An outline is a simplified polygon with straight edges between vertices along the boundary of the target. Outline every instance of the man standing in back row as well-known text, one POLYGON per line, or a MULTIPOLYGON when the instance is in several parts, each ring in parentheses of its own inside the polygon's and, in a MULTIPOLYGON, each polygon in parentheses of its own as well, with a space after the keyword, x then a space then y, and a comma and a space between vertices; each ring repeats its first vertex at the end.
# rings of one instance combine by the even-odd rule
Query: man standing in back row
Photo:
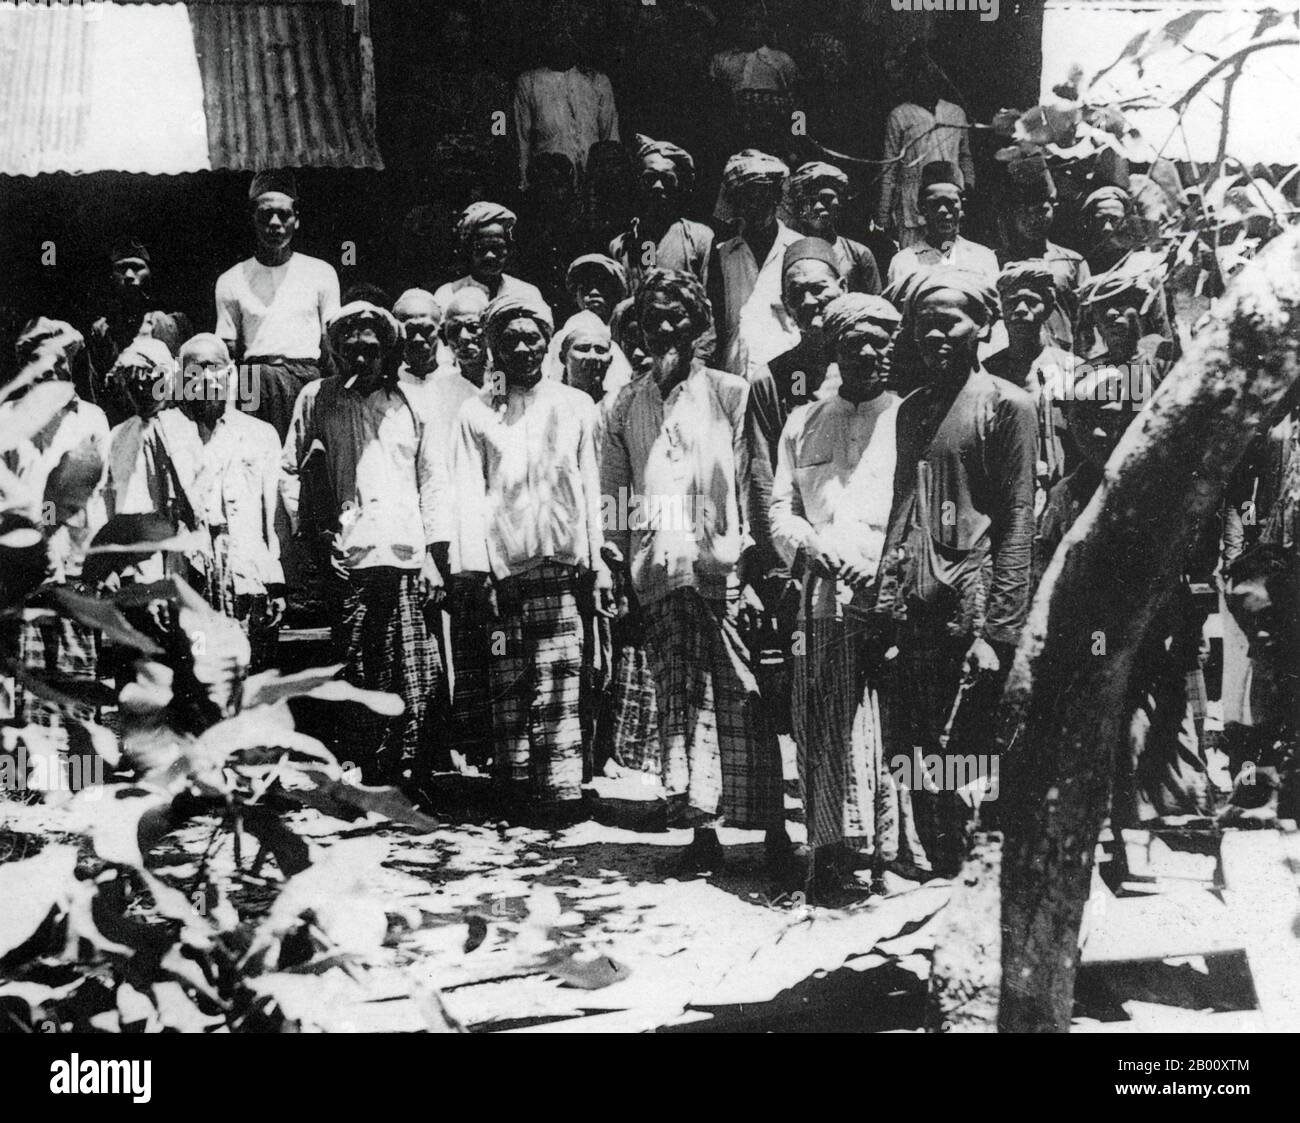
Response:
POLYGON ((327 320, 340 307, 339 282, 335 269, 326 262, 295 251, 292 243, 299 227, 298 190, 292 171, 263 171, 256 174, 248 191, 257 246, 253 257, 236 264, 218 278, 215 291, 217 311, 216 332, 240 365, 251 367, 251 375, 239 378, 239 386, 253 387, 251 399, 239 406, 273 425, 282 441, 288 432, 296 398, 304 385, 320 376, 321 344, 327 320))

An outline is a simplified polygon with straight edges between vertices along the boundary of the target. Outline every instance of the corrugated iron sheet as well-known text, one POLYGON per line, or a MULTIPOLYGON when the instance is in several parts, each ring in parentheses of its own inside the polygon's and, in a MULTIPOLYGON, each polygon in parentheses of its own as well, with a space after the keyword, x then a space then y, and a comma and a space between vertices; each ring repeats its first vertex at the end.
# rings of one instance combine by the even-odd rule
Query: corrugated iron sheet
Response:
POLYGON ((373 120, 372 72, 362 50, 369 44, 352 30, 353 12, 340 4, 192 4, 188 5, 203 83, 210 158, 212 168, 245 169, 281 166, 382 167, 373 120))
POLYGON ((108 170, 168 174, 213 169, 247 170, 276 166, 383 168, 375 138, 373 76, 364 7, 340 2, 141 4, 16 4, 0 1, 0 174, 82 173, 108 170))

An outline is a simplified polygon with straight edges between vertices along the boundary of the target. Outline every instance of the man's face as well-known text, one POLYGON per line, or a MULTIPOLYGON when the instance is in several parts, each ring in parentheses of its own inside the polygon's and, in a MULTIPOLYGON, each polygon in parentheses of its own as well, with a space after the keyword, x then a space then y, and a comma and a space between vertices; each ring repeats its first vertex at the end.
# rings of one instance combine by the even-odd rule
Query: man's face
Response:
POLYGON ((277 192, 266 192, 255 200, 253 218, 256 235, 259 245, 268 250, 280 251, 289 246, 298 228, 298 217, 294 200, 290 196, 277 192))
POLYGON ((1003 315, 1009 331, 1020 329, 1027 331, 1036 330, 1044 324, 1051 311, 1051 306, 1040 291, 1030 285, 1022 285, 1014 289, 1004 290, 1000 292, 1003 315))
POLYGON ((649 213, 662 214, 670 212, 678 196, 680 187, 676 167, 671 161, 661 156, 651 155, 643 160, 638 183, 643 209, 649 213))
POLYGON ((148 287, 151 279, 151 270, 149 265, 140 258, 125 258, 112 263, 112 278, 115 288, 122 293, 139 293, 148 287))
POLYGON ((476 277, 496 277, 501 275, 509 255, 509 242, 504 226, 498 223, 494 223, 481 227, 473 236, 470 243, 470 272, 476 277))
POLYGON ((205 351, 197 354, 187 354, 183 369, 187 413, 195 419, 213 422, 221 416, 233 391, 233 364, 219 355, 205 351))
POLYGON ((1108 354, 1119 359, 1127 359, 1134 354, 1142 334, 1139 299, 1136 295, 1123 294, 1117 298, 1098 304, 1096 317, 1108 354))
POLYGON ((914 337, 927 372, 934 379, 963 378, 972 368, 978 342, 986 329, 973 315, 963 294, 953 289, 937 289, 926 294, 918 304, 915 317, 914 337))
POLYGON ((650 354, 656 357, 665 355, 675 350, 688 348, 694 339, 694 326, 686 302, 663 291, 655 291, 650 296, 644 307, 642 326, 643 339, 650 354))
POLYGON ((1054 216, 1054 203, 1048 200, 1038 202, 1014 201, 1011 207, 1011 219, 1013 227, 1018 235, 1027 240, 1040 240, 1045 238, 1054 216))
POLYGON ((613 310, 614 302, 608 277, 602 271, 594 269, 581 269, 574 278, 576 299, 580 309, 592 312, 604 322, 608 322, 613 310))
POLYGON ((381 343, 373 327, 366 325, 357 325, 346 330, 338 346, 341 366, 340 372, 345 378, 353 378, 367 382, 380 378, 383 354, 381 343))
POLYGON ((1126 216, 1125 208, 1119 199, 1105 199, 1091 206, 1085 225, 1086 236, 1090 245, 1098 250, 1121 248, 1123 243, 1122 235, 1126 216))
POLYGON ((825 185, 804 199, 802 209, 802 218, 805 226, 812 234, 834 240, 842 207, 842 202, 839 189, 832 185, 825 185))
POLYGON ((499 353, 494 356, 498 365, 505 375, 508 382, 529 385, 540 377, 542 360, 546 352, 547 342, 545 334, 536 322, 528 317, 520 317, 506 325, 498 340, 499 353))
POLYGON ((461 365, 475 368, 483 362, 484 354, 483 320, 480 312, 454 314, 445 321, 442 330, 443 339, 461 365))
POLYGON ((936 183, 926 186, 922 191, 920 199, 920 208, 926 224, 927 230, 942 238, 954 238, 958 235, 963 212, 961 191, 953 184, 936 183))
POLYGON ((404 359, 411 371, 418 374, 426 373, 435 365, 437 344, 441 320, 429 309, 404 310, 400 305, 394 310, 395 318, 403 325, 404 337, 404 359))
POLYGON ((801 260, 793 263, 785 275, 783 298, 801 333, 807 334, 820 332, 825 309, 830 302, 845 292, 843 282, 826 262, 814 260, 801 260))
POLYGON ((1068 426, 1071 436, 1084 458, 1099 469, 1105 465, 1126 430, 1133 414, 1127 409, 1129 403, 1122 401, 1076 401, 1068 409, 1068 426))
POLYGON ((653 368, 653 361, 645 343, 640 324, 636 319, 629 317, 623 325, 621 342, 626 356, 632 368, 635 377, 650 373, 653 368))
POLYGON ((780 186, 766 181, 757 181, 742 184, 733 189, 730 195, 730 202, 735 211, 744 221, 747 228, 752 229, 766 228, 774 220, 780 193, 780 186))
POLYGON ((883 386, 883 358, 888 349, 893 333, 883 325, 869 321, 855 326, 841 335, 834 347, 837 365, 844 383, 856 389, 865 389, 876 384, 883 386))
POLYGON ((569 385, 593 394, 599 393, 612 360, 612 343, 602 334, 591 330, 577 329, 570 337, 566 361, 566 380, 569 385))

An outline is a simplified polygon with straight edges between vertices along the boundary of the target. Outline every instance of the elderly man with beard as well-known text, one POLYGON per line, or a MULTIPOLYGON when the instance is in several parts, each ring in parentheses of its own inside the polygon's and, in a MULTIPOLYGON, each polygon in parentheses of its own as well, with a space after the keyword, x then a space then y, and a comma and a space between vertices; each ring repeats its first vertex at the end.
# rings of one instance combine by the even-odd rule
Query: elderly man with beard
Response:
POLYGON ((695 827, 695 839, 682 860, 684 869, 718 869, 723 855, 716 831, 719 824, 767 831, 768 858, 778 871, 788 867, 790 844, 785 831, 781 762, 776 736, 767 723, 736 623, 738 582, 749 457, 744 424, 748 385, 738 377, 707 368, 694 352, 695 340, 709 327, 709 305, 702 285, 690 274, 655 271, 645 277, 638 299, 639 322, 654 370, 623 388, 609 418, 602 459, 602 485, 605 501, 628 513, 612 519, 611 542, 629 567, 631 583, 646 622, 645 642, 655 680, 660 728, 661 774, 674 820, 695 827))
POLYGON ((251 670, 262 670, 274 663, 279 627, 286 607, 285 587, 276 522, 281 444, 272 426, 240 411, 236 406, 235 369, 224 342, 216 334, 202 333, 187 340, 180 352, 182 375, 187 391, 183 409, 195 424, 203 448, 195 488, 199 521, 210 536, 204 592, 210 604, 238 622, 251 643, 251 670))
POLYGON ((461 214, 456 225, 457 236, 468 270, 466 275, 441 285, 434 293, 434 300, 446 310, 456 294, 467 288, 477 288, 491 300, 499 296, 510 296, 542 302, 541 292, 533 285, 504 272, 514 253, 513 233, 517 222, 516 213, 488 200, 471 203, 461 214))
POLYGON ((777 214, 789 168, 779 159, 749 148, 728 159, 723 176, 723 201, 739 220, 739 233, 715 244, 708 267, 707 286, 716 334, 715 352, 720 366, 736 374, 747 375, 747 362, 765 362, 797 342, 791 329, 783 323, 780 299, 784 250, 801 236, 778 219, 777 214), (750 349, 742 337, 742 322, 756 346, 750 349))
POLYGON ((340 306, 338 274, 327 262, 295 251, 293 245, 300 223, 296 178, 291 171, 266 171, 255 174, 249 189, 249 203, 257 246, 254 256, 230 268, 217 279, 215 293, 217 320, 215 331, 242 366, 250 367, 250 375, 240 379, 240 386, 256 385, 256 399, 240 405, 274 426, 281 441, 285 437, 299 391, 320 375, 321 342, 327 320, 340 306))
MULTIPOLYGON (((894 752, 925 755, 953 751, 980 726, 980 714, 994 704, 1027 612, 1030 591, 1037 428, 1033 401, 1027 393, 981 368, 977 349, 997 312, 993 287, 977 275, 944 267, 926 274, 913 291, 909 315, 927 382, 903 401, 896 420, 897 466, 876 606, 896 619, 898 655, 880 689, 884 739, 894 752)), ((937 872, 954 873, 963 857, 963 814, 954 792, 915 792, 926 851, 937 872)))
POLYGON ((442 601, 450 527, 451 501, 446 461, 432 431, 397 381, 401 328, 389 312, 362 301, 343 306, 328 322, 328 338, 338 374, 309 384, 299 397, 283 452, 281 494, 295 530, 298 526, 301 467, 313 446, 320 445, 329 504, 317 545, 324 555, 322 568, 334 578, 328 591, 334 603, 334 641, 346 680, 364 688, 397 694, 406 706, 400 716, 387 720, 358 705, 349 705, 337 744, 358 757, 366 783, 385 782, 420 789, 428 775, 429 726, 437 726, 445 701, 445 673, 425 609, 442 601))
POLYGON ((623 266, 634 294, 644 274, 654 268, 688 272, 707 285, 710 256, 715 234, 707 225, 684 218, 682 212, 694 186, 695 166, 691 154, 674 144, 638 135, 636 156, 639 166, 637 173, 637 209, 628 229, 613 240, 609 248, 610 255, 623 266))
POLYGON ((496 638, 490 670, 495 746, 494 777, 506 797, 534 800, 545 819, 565 820, 581 796, 583 743, 580 709, 583 654, 583 617, 608 610, 609 573, 604 560, 596 440, 598 410, 588 394, 542 376, 541 363, 554 326, 546 305, 506 296, 493 301, 485 314, 485 328, 495 369, 490 392, 466 402, 460 414, 455 445, 456 533, 453 539, 453 570, 476 588, 481 603, 494 612, 496 638))
MULTIPOLYGON (((29 389, 15 392, 0 407, 0 432, 13 433, 14 417, 31 387, 54 382, 63 384, 66 402, 43 427, 4 450, 0 463, 24 485, 33 505, 24 513, 31 524, 46 523, 46 585, 79 587, 85 550, 106 519, 103 493, 110 440, 108 423, 101 408, 78 397, 73 388, 72 362, 84 346, 83 337, 70 324, 41 317, 25 326, 15 345, 20 380, 28 383, 29 389)), ((29 610, 16 622, 18 661, 39 673, 51 668, 72 680, 94 682, 99 672, 99 638, 96 631, 64 615, 41 612, 38 620, 29 610)), ((31 693, 8 676, 0 677, 0 716, 17 718, 22 723, 62 728, 68 716, 63 709, 31 693)), ((94 718, 90 706, 75 716, 94 718)))
POLYGON ((888 280, 891 286, 898 284, 909 275, 923 269, 941 266, 951 266, 994 279, 998 272, 997 257, 993 250, 962 237, 960 232, 964 209, 964 179, 957 164, 947 161, 932 161, 921 169, 918 207, 924 226, 924 238, 899 251, 889 263, 888 280))
POLYGON ((849 177, 841 170, 828 162, 814 161, 800 166, 790 178, 789 193, 793 212, 792 223, 803 235, 822 239, 833 246, 840 274, 845 278, 848 291, 875 294, 881 293, 882 286, 879 270, 874 256, 868 247, 839 233, 842 208, 849 192, 849 177))
POLYGON ((888 861, 914 868, 925 864, 906 791, 898 792, 886 762, 871 660, 880 654, 862 640, 862 620, 844 607, 853 596, 869 602, 875 586, 889 513, 895 464, 894 428, 899 397, 885 388, 885 356, 901 320, 898 312, 881 297, 852 293, 832 300, 825 310, 823 333, 834 358, 837 392, 794 409, 782 432, 771 505, 772 532, 781 556, 804 586, 799 621, 805 643, 795 659, 795 726, 802 786, 818 895, 835 896, 847 883, 853 850, 871 857, 878 871, 888 861))

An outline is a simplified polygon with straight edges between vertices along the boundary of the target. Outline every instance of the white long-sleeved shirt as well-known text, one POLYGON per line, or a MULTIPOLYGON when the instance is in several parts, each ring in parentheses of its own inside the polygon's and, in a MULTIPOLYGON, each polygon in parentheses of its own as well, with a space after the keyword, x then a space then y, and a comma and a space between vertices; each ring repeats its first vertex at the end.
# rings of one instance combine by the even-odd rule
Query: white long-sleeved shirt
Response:
POLYGON ((778 220, 776 235, 764 260, 758 263, 748 243, 739 235, 719 243, 717 248, 722 277, 728 346, 725 365, 731 373, 747 376, 747 365, 767 361, 798 343, 798 333, 788 331, 789 318, 781 302, 782 267, 785 250, 804 236, 778 220))
POLYGON ((134 415, 114 427, 110 435, 109 465, 105 496, 108 514, 173 513, 176 504, 188 505, 198 514, 195 486, 202 457, 202 445, 195 424, 178 409, 165 408, 148 420, 134 415))
POLYGON ((941 266, 949 266, 979 275, 995 283, 1000 270, 995 251, 958 235, 945 251, 923 242, 902 249, 891 259, 888 271, 888 285, 894 285, 909 275, 923 269, 941 266))
POLYGON ((236 595, 264 593, 268 585, 284 583, 279 540, 275 526, 280 468, 281 446, 274 427, 232 407, 221 415, 203 449, 196 490, 201 517, 212 535, 224 538, 225 569, 236 595))
POLYGON ((542 67, 521 74, 515 87, 514 113, 520 148, 521 185, 527 186, 530 161, 540 153, 557 152, 569 157, 578 173, 583 170, 590 147, 599 140, 619 140, 618 116, 611 82, 605 74, 574 67, 564 72, 542 67))
POLYGON ((309 382, 299 394, 281 456, 281 494, 293 527, 297 530, 302 464, 315 445, 322 449, 325 473, 335 507, 325 515, 337 518, 336 545, 352 569, 386 566, 407 569, 420 569, 427 546, 451 538, 451 518, 449 482, 445 457, 439 454, 433 434, 400 385, 385 386, 364 396, 344 386, 339 376, 309 382))
MULTIPOLYGON (((874 572, 879 565, 891 508, 896 457, 895 420, 900 398, 888 391, 858 405, 837 394, 796 408, 790 415, 781 436, 771 502, 771 525, 774 544, 785 562, 790 565, 814 533, 825 537, 843 558, 874 572)), ((814 577, 811 607, 815 618, 835 616, 835 582, 814 577)))
POLYGON ((295 251, 286 263, 274 267, 263 265, 254 257, 236 264, 218 277, 215 290, 217 313, 216 334, 236 344, 242 358, 281 356, 288 359, 318 360, 325 322, 340 306, 339 280, 333 267, 325 261, 295 251))
POLYGON ((603 542, 599 464, 596 449, 599 414, 597 405, 584 393, 545 377, 529 389, 510 388, 500 397, 485 391, 467 400, 460 410, 454 447, 455 533, 452 539, 451 563, 454 573, 489 573, 499 579, 524 573, 544 562, 559 562, 595 572, 602 583, 608 583, 608 572, 601 556, 603 542))
POLYGON ((404 363, 398 373, 399 382, 430 430, 435 447, 443 457, 450 474, 453 457, 456 426, 460 410, 465 401, 479 393, 481 389, 461 375, 456 365, 440 365, 431 373, 424 377, 415 376, 404 363))

